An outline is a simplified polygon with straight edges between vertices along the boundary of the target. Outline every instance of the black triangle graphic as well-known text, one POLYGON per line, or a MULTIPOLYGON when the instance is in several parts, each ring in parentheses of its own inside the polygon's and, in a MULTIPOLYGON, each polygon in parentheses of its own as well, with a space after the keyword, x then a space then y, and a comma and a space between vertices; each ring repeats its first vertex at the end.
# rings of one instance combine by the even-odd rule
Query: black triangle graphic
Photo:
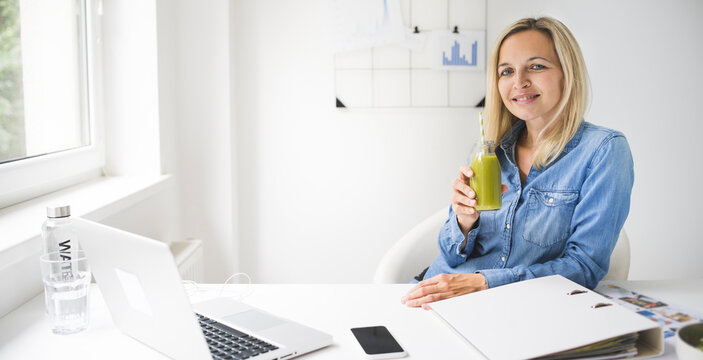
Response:
POLYGON ((336 99, 336 107, 339 108, 346 108, 346 107, 337 97, 336 99))

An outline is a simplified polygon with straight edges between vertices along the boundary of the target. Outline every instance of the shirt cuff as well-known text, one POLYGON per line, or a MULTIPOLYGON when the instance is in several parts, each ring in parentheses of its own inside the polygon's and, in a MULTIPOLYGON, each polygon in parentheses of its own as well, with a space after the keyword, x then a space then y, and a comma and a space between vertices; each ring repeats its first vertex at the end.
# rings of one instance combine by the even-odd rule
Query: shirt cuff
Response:
POLYGON ((456 214, 454 214, 451 221, 451 237, 456 244, 456 254, 465 258, 472 252, 476 237, 479 232, 480 226, 480 219, 481 218, 477 219, 476 226, 470 230, 466 239, 467 243, 462 251, 461 246, 465 239, 463 234, 459 226, 458 221, 456 214))
POLYGON ((502 269, 488 269, 482 270, 475 272, 482 274, 485 278, 487 283, 487 287, 491 288, 515 282, 519 280, 518 276, 511 270, 513 269, 506 268, 502 269))

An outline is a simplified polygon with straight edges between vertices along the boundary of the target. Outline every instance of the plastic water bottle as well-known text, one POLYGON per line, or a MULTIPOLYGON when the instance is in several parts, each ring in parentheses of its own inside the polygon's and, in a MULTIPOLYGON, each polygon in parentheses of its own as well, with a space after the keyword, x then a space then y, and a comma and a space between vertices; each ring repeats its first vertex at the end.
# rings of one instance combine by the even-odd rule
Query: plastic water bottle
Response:
POLYGON ((79 250, 78 243, 74 237, 75 235, 71 226, 70 209, 70 205, 62 205, 60 206, 50 206, 46 208, 47 218, 42 226, 42 236, 44 243, 44 252, 47 253, 57 251, 64 253, 70 258, 68 254, 71 250, 79 250))

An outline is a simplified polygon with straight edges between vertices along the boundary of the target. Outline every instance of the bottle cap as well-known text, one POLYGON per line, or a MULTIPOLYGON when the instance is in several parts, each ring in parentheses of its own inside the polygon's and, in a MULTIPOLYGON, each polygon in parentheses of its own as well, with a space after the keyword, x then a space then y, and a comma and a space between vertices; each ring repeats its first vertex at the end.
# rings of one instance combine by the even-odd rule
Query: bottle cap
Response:
POLYGON ((493 153, 495 151, 495 147, 494 142, 493 140, 487 140, 486 143, 487 150, 489 153, 493 153))
POLYGON ((69 217, 71 214, 70 209, 70 205, 62 205, 58 206, 48 206, 46 209, 47 217, 52 218, 58 218, 69 217))

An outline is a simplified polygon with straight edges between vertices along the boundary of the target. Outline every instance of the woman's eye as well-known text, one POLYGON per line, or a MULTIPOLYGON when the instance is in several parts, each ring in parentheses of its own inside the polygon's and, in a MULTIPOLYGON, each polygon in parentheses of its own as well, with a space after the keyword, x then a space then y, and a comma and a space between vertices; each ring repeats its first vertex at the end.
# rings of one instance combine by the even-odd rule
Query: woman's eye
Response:
POLYGON ((500 76, 506 76, 512 74, 513 70, 511 69, 505 69, 500 72, 500 76))
POLYGON ((532 69, 539 70, 547 68, 543 65, 539 64, 535 64, 531 66, 532 69))

